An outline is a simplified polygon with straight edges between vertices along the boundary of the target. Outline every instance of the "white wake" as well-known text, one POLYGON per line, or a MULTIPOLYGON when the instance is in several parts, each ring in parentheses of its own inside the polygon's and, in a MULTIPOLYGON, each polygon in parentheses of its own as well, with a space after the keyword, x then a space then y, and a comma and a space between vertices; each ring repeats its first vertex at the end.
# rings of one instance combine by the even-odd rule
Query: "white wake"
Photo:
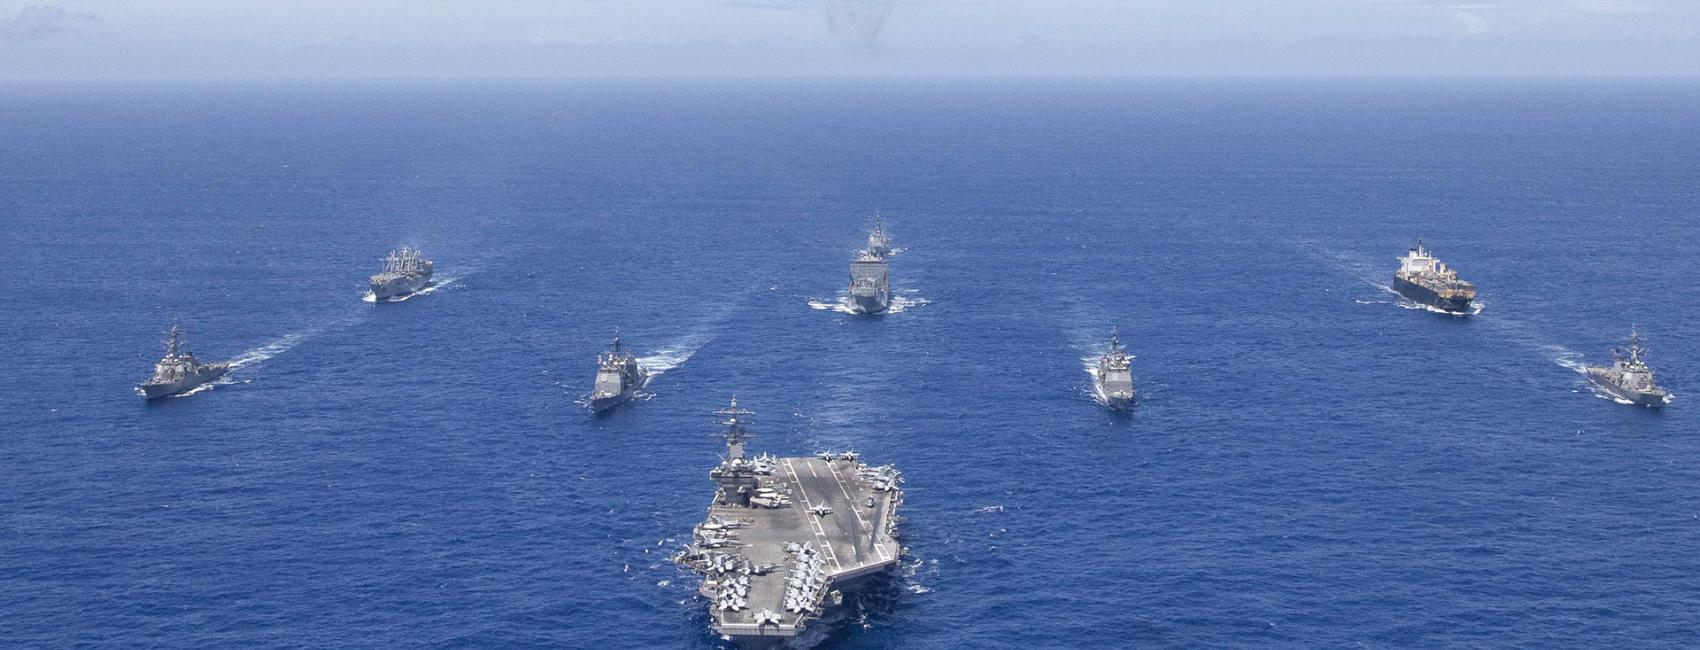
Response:
MULTIPOLYGON (((900 293, 892 295, 886 313, 891 314, 898 314, 930 304, 930 300, 921 296, 903 294, 915 294, 917 290, 906 290, 900 293)), ((813 298, 808 299, 807 303, 811 309, 854 315, 862 315, 854 309, 852 302, 847 293, 839 295, 836 299, 829 301, 813 298)))
POLYGON ((452 276, 429 282, 426 286, 414 292, 384 299, 380 301, 372 292, 368 291, 362 296, 362 302, 373 304, 380 302, 389 303, 396 303, 403 302, 418 296, 428 295, 437 291, 448 287, 456 283, 463 276, 452 276))

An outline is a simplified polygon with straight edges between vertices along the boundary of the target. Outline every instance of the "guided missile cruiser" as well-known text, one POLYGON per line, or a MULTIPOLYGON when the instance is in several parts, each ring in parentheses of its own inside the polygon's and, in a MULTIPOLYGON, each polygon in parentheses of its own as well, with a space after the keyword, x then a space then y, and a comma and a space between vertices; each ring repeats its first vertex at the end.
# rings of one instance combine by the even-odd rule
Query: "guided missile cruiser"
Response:
POLYGON ((229 368, 228 363, 201 363, 192 352, 182 346, 180 328, 174 323, 169 332, 164 357, 156 364, 154 374, 135 388, 138 393, 150 400, 179 394, 217 379, 225 374, 229 368))
POLYGON ((404 246, 393 251, 384 259, 385 263, 383 271, 370 278, 370 294, 375 301, 383 301, 406 296, 422 289, 428 285, 433 273, 433 261, 424 258, 419 250, 409 246, 404 246))
POLYGON ((876 217, 874 228, 870 233, 868 239, 867 254, 882 258, 890 256, 892 250, 891 240, 883 228, 883 220, 876 217))
POLYGON ((1130 367, 1130 357, 1120 345, 1117 333, 1112 331, 1110 351, 1099 359, 1095 376, 1095 390, 1101 402, 1112 409, 1125 409, 1132 404, 1134 397, 1130 367))
POLYGON ((740 408, 735 397, 729 407, 715 412, 723 420, 726 452, 720 465, 708 472, 716 488, 705 520, 694 528, 691 542, 673 559, 703 577, 699 592, 707 599, 712 630, 742 647, 776 647, 794 640, 817 619, 844 604, 844 592, 899 565, 902 550, 895 539, 903 497, 901 473, 891 465, 875 467, 864 464, 856 452, 821 453, 811 457, 747 456, 744 449, 753 412, 740 408))
POLYGON ((859 314, 877 314, 886 312, 890 307, 890 295, 888 273, 888 264, 885 258, 864 252, 850 265, 850 281, 848 289, 851 310, 859 314))
POLYGON ((1632 329, 1626 349, 1613 349, 1615 360, 1611 366, 1590 366, 1585 368, 1586 374, 1592 383, 1615 398, 1637 405, 1649 407, 1661 407, 1671 400, 1669 392, 1656 384, 1653 373, 1642 358, 1646 351, 1639 334, 1632 329))
POLYGON ((589 406, 593 412, 602 412, 627 401, 646 384, 648 377, 647 371, 639 364, 635 356, 622 345, 617 331, 609 349, 598 355, 598 369, 592 394, 589 399, 589 406))
POLYGON ((1457 272, 1434 258, 1420 240, 1416 246, 1400 259, 1401 267, 1395 274, 1393 288, 1400 295, 1414 302, 1446 313, 1462 315, 1471 313, 1471 303, 1477 295, 1474 285, 1457 277, 1457 272))

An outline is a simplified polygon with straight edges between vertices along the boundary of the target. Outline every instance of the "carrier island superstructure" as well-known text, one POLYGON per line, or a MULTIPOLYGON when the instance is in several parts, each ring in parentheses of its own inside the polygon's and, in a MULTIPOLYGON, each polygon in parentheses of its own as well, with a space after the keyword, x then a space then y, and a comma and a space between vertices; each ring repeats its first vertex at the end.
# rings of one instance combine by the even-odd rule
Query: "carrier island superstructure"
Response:
POLYGON ((1476 289, 1473 284, 1459 278, 1455 270, 1449 268, 1432 255, 1420 240, 1416 247, 1400 258, 1401 267, 1395 274, 1393 288, 1400 295, 1416 303, 1450 314, 1462 315, 1471 313, 1471 302, 1476 298, 1476 289))
POLYGON ((729 407, 715 412, 723 421, 727 452, 721 464, 709 472, 717 488, 705 521, 695 527, 692 542, 674 559, 704 577, 700 592, 708 599, 713 631, 745 647, 774 646, 796 638, 812 622, 843 602, 843 590, 863 578, 897 566, 901 550, 895 538, 903 495, 901 474, 891 466, 871 467, 862 463, 856 453, 825 453, 812 457, 748 457, 743 446, 752 433, 748 428, 753 412, 740 408, 735 397, 729 407))

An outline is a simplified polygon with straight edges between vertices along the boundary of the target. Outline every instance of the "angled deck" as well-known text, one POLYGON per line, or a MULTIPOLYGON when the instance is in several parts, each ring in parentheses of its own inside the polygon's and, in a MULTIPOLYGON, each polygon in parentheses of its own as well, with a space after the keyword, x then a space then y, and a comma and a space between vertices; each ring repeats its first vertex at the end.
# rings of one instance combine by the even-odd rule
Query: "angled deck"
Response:
MULTIPOLYGON (((896 565, 901 550, 891 534, 901 491, 876 487, 876 482, 861 473, 868 467, 852 460, 794 457, 777 459, 771 474, 761 477, 760 486, 786 496, 789 504, 776 508, 752 507, 716 503, 708 509, 711 516, 725 522, 748 522, 724 535, 734 544, 710 552, 735 553, 755 564, 778 567, 764 574, 750 574, 746 608, 725 611, 710 605, 716 631, 737 639, 794 637, 819 612, 792 612, 785 607, 786 582, 799 558, 787 550, 788 545, 810 543, 822 557, 821 570, 826 586, 818 592, 828 602, 816 604, 824 608, 832 605, 826 594, 846 581, 896 565), (758 621, 758 615, 766 609, 778 615, 779 621, 758 621)), ((704 584, 704 593, 712 596, 717 585, 712 578, 704 584)))

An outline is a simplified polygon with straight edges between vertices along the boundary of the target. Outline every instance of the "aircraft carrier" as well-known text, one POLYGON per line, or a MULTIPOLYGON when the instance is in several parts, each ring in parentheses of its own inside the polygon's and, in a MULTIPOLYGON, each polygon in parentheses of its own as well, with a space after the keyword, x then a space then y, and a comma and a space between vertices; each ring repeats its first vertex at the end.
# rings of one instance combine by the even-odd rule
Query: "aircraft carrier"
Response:
POLYGON ((1414 302, 1449 314, 1462 315, 1471 313, 1471 302, 1476 298, 1476 290, 1473 284, 1458 278, 1455 270, 1449 268, 1432 255, 1419 240, 1416 247, 1400 258, 1401 268, 1396 272, 1393 287, 1398 294, 1414 302))
POLYGON ((753 433, 746 428, 753 413, 739 407, 735 397, 729 407, 715 412, 724 419, 727 452, 721 464, 709 472, 717 487, 705 521, 694 528, 692 541, 674 560, 703 576, 700 593, 708 599, 713 632, 744 647, 774 647, 795 639, 810 624, 844 602, 843 592, 864 578, 897 566, 901 550, 895 537, 903 495, 901 474, 892 466, 865 466, 856 453, 825 453, 812 457, 746 457, 743 444, 753 433))

